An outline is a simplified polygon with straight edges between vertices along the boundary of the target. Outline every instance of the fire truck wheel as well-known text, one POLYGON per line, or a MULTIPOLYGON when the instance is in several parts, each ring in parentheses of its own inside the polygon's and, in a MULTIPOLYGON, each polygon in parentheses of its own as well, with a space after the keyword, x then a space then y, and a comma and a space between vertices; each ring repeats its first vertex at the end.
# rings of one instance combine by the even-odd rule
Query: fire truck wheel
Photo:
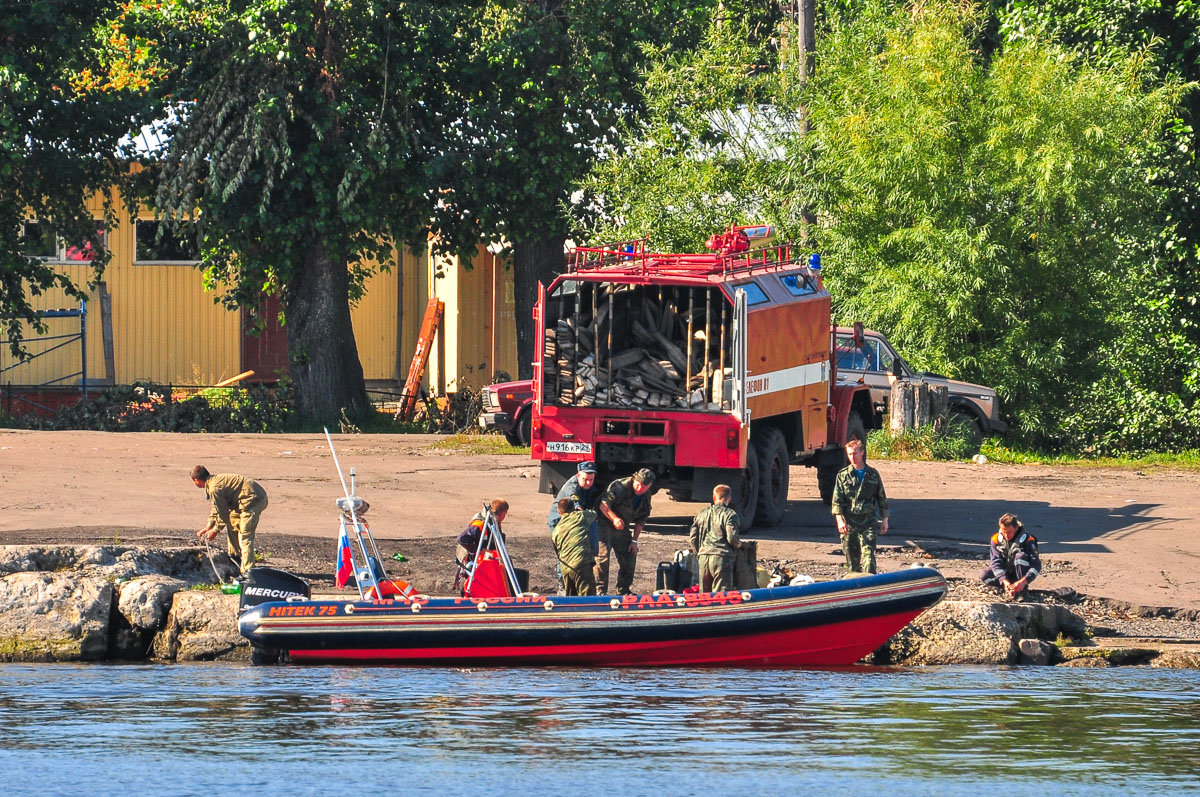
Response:
MULTIPOLYGON (((758 456, 752 455, 747 457, 747 467, 741 471, 741 477, 738 484, 731 484, 734 489, 734 497, 733 506, 739 515, 744 528, 749 528, 754 523, 759 504, 759 491, 760 481, 758 456)), ((751 449, 750 454, 755 453, 751 449)))
POLYGON ((787 448, 783 433, 778 428, 766 428, 754 446, 758 461, 759 469, 758 509, 754 525, 761 527, 775 527, 782 521, 785 512, 789 485, 789 460, 787 448))
POLYGON ((841 468, 839 466, 827 465, 819 465, 817 468, 817 475, 818 487, 821 499, 824 504, 829 505, 832 503, 832 498, 835 485, 836 477, 841 468))

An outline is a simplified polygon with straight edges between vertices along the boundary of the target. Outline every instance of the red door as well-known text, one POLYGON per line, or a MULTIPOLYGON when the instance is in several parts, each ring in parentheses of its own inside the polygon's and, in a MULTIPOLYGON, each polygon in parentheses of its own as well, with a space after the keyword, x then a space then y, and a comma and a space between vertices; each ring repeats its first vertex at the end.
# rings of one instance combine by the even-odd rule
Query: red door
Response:
POLYGON ((280 325, 278 317, 279 299, 269 295, 257 311, 242 309, 241 371, 254 370, 255 374, 244 381, 251 382, 274 382, 288 370, 287 345, 286 333, 280 325), (263 328, 255 335, 251 334, 257 318, 263 318, 263 328))

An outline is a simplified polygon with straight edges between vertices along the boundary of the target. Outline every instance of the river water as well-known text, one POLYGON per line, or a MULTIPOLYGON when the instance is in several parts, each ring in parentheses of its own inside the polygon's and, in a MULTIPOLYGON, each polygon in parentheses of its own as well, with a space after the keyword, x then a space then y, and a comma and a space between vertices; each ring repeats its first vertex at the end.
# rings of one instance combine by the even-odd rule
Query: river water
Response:
POLYGON ((456 669, 238 666, 216 665, 0 665, 0 792, 6 795, 242 795, 580 794, 657 795, 930 794, 1200 794, 1200 672, 1144 669, 974 668, 800 670, 456 669))

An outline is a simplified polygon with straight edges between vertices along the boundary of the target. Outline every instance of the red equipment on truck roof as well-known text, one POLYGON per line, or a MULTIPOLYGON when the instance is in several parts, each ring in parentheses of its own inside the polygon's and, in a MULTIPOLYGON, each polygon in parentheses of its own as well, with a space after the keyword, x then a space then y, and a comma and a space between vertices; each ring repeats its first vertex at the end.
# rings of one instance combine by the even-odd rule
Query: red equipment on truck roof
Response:
POLYGON ((698 254, 667 254, 648 251, 644 240, 573 250, 566 272, 541 291, 535 313, 538 336, 534 378, 535 398, 530 434, 532 457, 541 461, 541 490, 552 493, 571 476, 578 461, 593 460, 607 473, 623 475, 645 466, 653 469, 672 496, 707 502, 716 483, 730 483, 744 522, 770 526, 781 522, 787 498, 789 470, 793 462, 817 468, 822 498, 828 502, 835 474, 844 463, 843 444, 850 437, 865 438, 866 423, 873 420, 869 392, 863 385, 837 383, 829 297, 820 277, 819 259, 789 245, 759 245, 770 236, 770 227, 733 227, 708 242, 717 251, 698 254))

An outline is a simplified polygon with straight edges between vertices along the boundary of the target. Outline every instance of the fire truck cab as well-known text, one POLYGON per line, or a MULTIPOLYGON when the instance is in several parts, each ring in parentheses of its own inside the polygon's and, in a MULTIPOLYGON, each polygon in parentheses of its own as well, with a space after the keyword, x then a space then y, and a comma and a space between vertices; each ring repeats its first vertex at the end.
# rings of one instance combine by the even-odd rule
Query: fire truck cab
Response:
POLYGON ((592 459, 606 478, 624 476, 644 466, 657 472, 656 486, 683 500, 708 501, 715 484, 729 483, 745 525, 774 526, 783 519, 788 494, 790 464, 817 467, 821 497, 828 503, 837 470, 845 463, 842 447, 849 437, 865 438, 866 424, 874 420, 867 386, 837 382, 829 296, 822 283, 818 257, 807 257, 790 246, 754 246, 771 234, 768 227, 736 227, 708 241, 712 253, 666 254, 647 251, 645 240, 573 250, 566 272, 541 291, 535 313, 538 335, 530 441, 532 457, 541 461, 541 490, 553 493, 574 473, 578 462, 592 459))

